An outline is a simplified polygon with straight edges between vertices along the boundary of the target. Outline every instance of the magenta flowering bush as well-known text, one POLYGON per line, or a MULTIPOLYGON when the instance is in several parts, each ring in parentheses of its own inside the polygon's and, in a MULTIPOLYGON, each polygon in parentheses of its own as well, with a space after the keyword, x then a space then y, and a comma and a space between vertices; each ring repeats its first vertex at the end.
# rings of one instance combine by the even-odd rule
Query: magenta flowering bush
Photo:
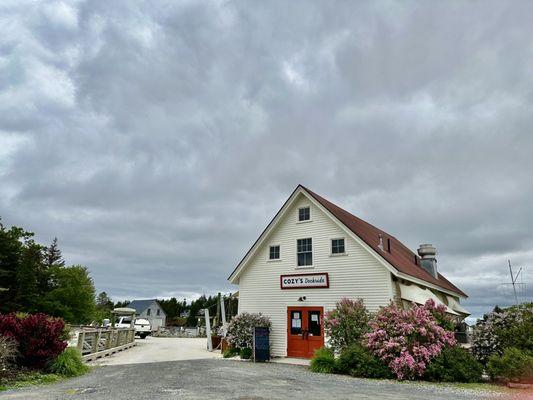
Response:
POLYGON ((371 331, 365 335, 364 345, 395 373, 398 379, 414 379, 423 375, 428 364, 432 359, 439 355, 445 347, 455 345, 454 333, 440 326, 436 317, 445 318, 445 306, 435 306, 434 301, 430 299, 422 306, 415 305, 411 308, 406 310, 399 309, 395 304, 382 308, 369 323, 371 331))
POLYGON ((368 323, 370 319, 370 314, 364 305, 363 299, 351 300, 345 297, 336 303, 336 308, 330 311, 325 314, 325 326, 326 332, 329 337, 329 345, 334 351, 339 352, 344 348, 354 344, 360 343, 364 334, 369 331, 368 323))

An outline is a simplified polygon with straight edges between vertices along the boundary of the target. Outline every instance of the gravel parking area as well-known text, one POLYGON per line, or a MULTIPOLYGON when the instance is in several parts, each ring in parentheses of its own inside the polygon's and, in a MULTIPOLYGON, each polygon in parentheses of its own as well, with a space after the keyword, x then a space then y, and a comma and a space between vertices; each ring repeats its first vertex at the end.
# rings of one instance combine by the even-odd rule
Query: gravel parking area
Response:
MULTIPOLYGON (((0 393, 0 399, 29 399, 40 400, 63 399, 103 399, 107 398, 115 400, 182 399, 369 399, 413 400, 446 399, 452 400, 504 398, 494 394, 421 383, 403 383, 357 379, 344 376, 316 374, 309 371, 306 367, 273 363, 262 364, 220 359, 205 359, 203 360, 175 361, 144 364, 101 366, 97 367, 88 375, 51 385, 23 389, 0 393)), ((526 399, 525 393, 521 392, 521 399, 526 399)))
POLYGON ((111 356, 99 359, 91 363, 91 365, 118 365, 129 364, 150 363, 170 361, 177 361, 212 358, 221 358, 220 352, 207 352, 207 342, 205 338, 159 338, 150 336, 145 339, 137 339, 135 347, 122 352, 117 353, 111 356))

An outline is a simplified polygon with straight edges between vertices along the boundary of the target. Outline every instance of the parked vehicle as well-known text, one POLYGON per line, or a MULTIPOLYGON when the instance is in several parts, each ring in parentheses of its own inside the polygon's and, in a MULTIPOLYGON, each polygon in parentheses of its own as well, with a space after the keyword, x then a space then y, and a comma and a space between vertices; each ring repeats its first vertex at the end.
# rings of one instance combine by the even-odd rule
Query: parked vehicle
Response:
MULTIPOLYGON (((141 339, 145 339, 149 335, 151 334, 151 326, 150 322, 146 319, 140 318, 136 318, 134 321, 135 334, 141 338, 141 339)), ((116 327, 121 328, 129 328, 131 325, 131 316, 119 316, 115 325, 116 327)))

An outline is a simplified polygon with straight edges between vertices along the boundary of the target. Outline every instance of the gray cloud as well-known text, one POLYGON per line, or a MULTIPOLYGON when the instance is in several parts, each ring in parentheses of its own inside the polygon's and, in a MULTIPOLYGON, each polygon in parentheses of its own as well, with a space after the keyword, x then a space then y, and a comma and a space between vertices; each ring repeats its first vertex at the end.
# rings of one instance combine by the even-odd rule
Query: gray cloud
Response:
MULTIPOLYGON (((45 243, 58 236, 69 262, 89 265, 98 288, 118 298, 171 295, 193 297, 200 293, 232 290, 225 278, 298 182, 302 183, 405 241, 412 248, 428 240, 439 247, 439 269, 471 295, 467 304, 476 316, 496 305, 513 302, 508 288, 499 284, 509 281, 506 260, 521 266, 533 265, 532 158, 533 53, 530 2, 405 3, 237 2, 52 2, 40 3, 13 1, 0 6, 0 213, 5 222, 34 230, 45 243)), ((524 298, 532 299, 531 267, 526 269, 524 298)))

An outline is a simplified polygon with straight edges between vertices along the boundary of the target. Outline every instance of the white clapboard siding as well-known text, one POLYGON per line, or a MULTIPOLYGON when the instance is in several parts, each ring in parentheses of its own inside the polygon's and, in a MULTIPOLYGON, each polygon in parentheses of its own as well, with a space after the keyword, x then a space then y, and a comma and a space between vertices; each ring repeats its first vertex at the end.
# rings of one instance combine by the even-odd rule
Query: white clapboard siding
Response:
POLYGON ((286 317, 287 306, 323 306, 326 312, 335 307, 335 303, 344 297, 355 299, 362 298, 369 310, 375 311, 381 306, 387 305, 392 300, 393 292, 390 272, 360 245, 346 234, 334 221, 311 203, 304 195, 300 195, 252 259, 239 278, 239 312, 260 312, 270 317, 272 321, 272 356, 286 356, 287 343, 286 338, 286 317), (300 289, 280 290, 280 274, 328 272, 330 281, 330 287, 317 289, 300 289), (296 251, 297 239, 312 237, 313 253, 313 268, 298 268, 296 251), (335 238, 345 238, 346 255, 331 256, 331 240, 335 238), (311 206, 311 222, 298 223, 298 207, 311 206), (280 261, 268 261, 269 245, 280 245, 280 261), (307 296, 303 303, 297 301, 300 296, 307 296))

